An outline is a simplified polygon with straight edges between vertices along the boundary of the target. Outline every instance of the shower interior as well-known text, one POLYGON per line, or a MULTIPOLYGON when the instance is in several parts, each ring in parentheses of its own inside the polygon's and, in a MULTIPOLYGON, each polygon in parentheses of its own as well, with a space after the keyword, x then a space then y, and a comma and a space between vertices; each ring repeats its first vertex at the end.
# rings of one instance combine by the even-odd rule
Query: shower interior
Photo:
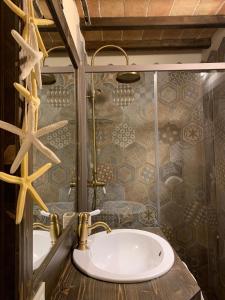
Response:
MULTIPOLYGON (((127 85, 116 82, 116 73, 94 73, 94 82, 96 93, 95 101, 96 123, 97 179, 106 183, 106 195, 100 186, 97 190, 97 198, 96 207, 102 209, 101 215, 94 218, 106 221, 112 228, 130 228, 143 229, 147 227, 159 226, 181 258, 188 266, 202 288, 212 299, 224 299, 220 296, 225 294, 224 288, 220 283, 223 272, 219 270, 219 262, 224 260, 225 254, 222 246, 224 242, 225 229, 220 228, 220 217, 219 213, 222 202, 217 199, 222 196, 224 186, 222 173, 225 168, 225 160, 222 156, 221 142, 225 146, 225 118, 222 113, 225 108, 225 94, 223 90, 224 72, 174 71, 162 71, 160 72, 140 72, 140 80, 127 85)), ((91 104, 88 100, 87 110, 89 143, 89 158, 88 167, 90 181, 92 174, 92 123, 91 104)), ((93 195, 93 189, 89 186, 88 201, 89 211, 92 207, 93 195)), ((87 82, 90 86, 91 74, 87 74, 87 82)))

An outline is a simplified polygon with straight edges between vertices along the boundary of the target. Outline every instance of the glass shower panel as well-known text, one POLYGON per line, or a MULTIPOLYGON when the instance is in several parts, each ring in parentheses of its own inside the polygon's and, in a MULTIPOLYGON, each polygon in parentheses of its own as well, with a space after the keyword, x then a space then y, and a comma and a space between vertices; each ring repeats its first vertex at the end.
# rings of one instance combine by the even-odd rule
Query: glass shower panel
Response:
POLYGON ((200 73, 188 71, 158 72, 158 116, 159 138, 160 207, 161 227, 166 236, 180 256, 188 265, 194 275, 199 279, 199 283, 204 285, 207 281, 208 263, 207 255, 208 251, 207 214, 206 177, 205 143, 207 142, 206 123, 204 113, 205 73, 200 73))
MULTIPOLYGON (((142 228, 146 226, 154 226, 158 225, 158 207, 156 191, 155 136, 155 124, 154 111, 155 111, 153 98, 154 90, 154 80, 152 72, 146 73, 142 72, 140 81, 130 84, 121 84, 116 81, 116 73, 94 73, 95 102, 96 120, 97 160, 97 176, 98 180, 106 183, 106 195, 100 186, 97 190, 97 208, 103 209, 101 215, 96 217, 107 222, 113 228, 142 228)), ((88 98, 89 148, 89 182, 92 178, 93 159, 92 154, 92 144, 93 140, 91 98, 90 73, 88 76, 88 89, 87 94, 88 98)), ((93 189, 89 186, 89 209, 91 210, 93 199, 93 189)))
MULTIPOLYGON (((68 120, 68 125, 65 126, 49 134, 42 138, 42 142, 54 152, 62 162, 59 164, 53 164, 52 168, 35 182, 34 186, 48 207, 50 212, 58 213, 60 217, 60 223, 62 223, 62 215, 66 212, 70 212, 76 210, 77 202, 77 191, 76 187, 77 173, 77 111, 76 96, 75 73, 61 73, 47 74, 44 75, 53 75, 55 79, 51 84, 43 85, 40 95, 41 103, 39 117, 39 126, 43 127, 62 120, 68 120)), ((50 161, 33 147, 33 166, 34 170, 38 169, 42 165, 50 161)), ((40 215, 39 207, 34 205, 33 214, 34 212, 34 221, 40 221, 47 224, 49 223, 49 219, 40 215)))

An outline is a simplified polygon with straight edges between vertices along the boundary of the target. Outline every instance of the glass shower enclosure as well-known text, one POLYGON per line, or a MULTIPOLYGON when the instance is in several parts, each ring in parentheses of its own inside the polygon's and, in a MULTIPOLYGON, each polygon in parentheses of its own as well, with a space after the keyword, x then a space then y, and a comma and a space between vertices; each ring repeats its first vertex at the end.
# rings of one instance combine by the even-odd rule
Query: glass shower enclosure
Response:
MULTIPOLYGON (((225 207, 223 198, 225 186, 224 179, 225 162, 224 158, 225 140, 225 93, 223 88, 225 79, 223 70, 209 70, 213 64, 209 67, 205 66, 195 70, 187 65, 179 65, 170 70, 170 67, 154 66, 155 70, 147 70, 141 71, 141 79, 137 82, 130 84, 121 84, 116 81, 116 67, 109 66, 112 70, 105 71, 107 67, 96 67, 89 70, 87 74, 87 110, 89 161, 88 165, 90 182, 92 177, 92 144, 93 140, 92 119, 92 107, 90 99, 90 70, 94 72, 96 125, 97 180, 105 183, 106 194, 100 186, 97 190, 96 207, 102 210, 101 215, 95 218, 106 221, 112 228, 128 228, 143 229, 154 226, 160 227, 166 237, 182 259, 188 266, 203 290, 212 293, 220 287, 220 294, 223 289, 220 278, 223 274, 221 264, 224 260, 225 254, 223 245, 225 236, 224 221, 225 207)), ((89 186, 88 206, 91 211, 93 197, 93 189, 89 186)))

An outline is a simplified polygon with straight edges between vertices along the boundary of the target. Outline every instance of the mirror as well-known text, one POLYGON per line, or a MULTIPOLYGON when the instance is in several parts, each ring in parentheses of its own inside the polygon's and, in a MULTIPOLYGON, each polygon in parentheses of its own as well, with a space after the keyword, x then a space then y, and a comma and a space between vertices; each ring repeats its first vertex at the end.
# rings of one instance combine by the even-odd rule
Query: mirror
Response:
MULTIPOLYGON (((33 270, 37 270, 41 265, 47 255, 67 225, 76 210, 77 204, 77 123, 76 74, 59 33, 56 30, 49 32, 47 27, 41 33, 45 45, 48 52, 49 56, 44 62, 44 66, 42 72, 42 80, 43 86, 39 93, 41 102, 39 110, 39 129, 48 125, 65 120, 67 120, 68 124, 40 138, 41 142, 51 150, 60 159, 61 163, 57 164, 53 163, 51 168, 34 182, 34 187, 45 203, 49 210, 49 214, 40 210, 39 206, 34 204, 33 209, 33 270)), ((50 161, 39 151, 33 146, 31 166, 34 172, 50 161)), ((40 1, 40 8, 45 18, 53 19, 50 14, 44 1, 40 1)))

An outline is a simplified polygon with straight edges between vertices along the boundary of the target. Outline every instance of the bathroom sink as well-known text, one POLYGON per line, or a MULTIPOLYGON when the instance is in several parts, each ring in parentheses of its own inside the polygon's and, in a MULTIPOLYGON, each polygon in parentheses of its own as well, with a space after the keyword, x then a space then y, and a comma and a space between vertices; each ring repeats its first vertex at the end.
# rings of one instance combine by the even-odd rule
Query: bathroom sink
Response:
POLYGON ((89 250, 81 250, 75 249, 73 253, 73 259, 76 266, 84 273, 94 278, 111 282, 125 283, 146 281, 161 276, 170 270, 174 262, 174 253, 169 243, 161 237, 155 234, 143 230, 123 229, 117 229, 108 234, 105 232, 100 232, 89 236, 88 241, 89 250))
POLYGON ((38 230, 33 230, 33 270, 37 269, 41 264, 50 250, 52 246, 51 243, 50 234, 48 231, 38 230))

